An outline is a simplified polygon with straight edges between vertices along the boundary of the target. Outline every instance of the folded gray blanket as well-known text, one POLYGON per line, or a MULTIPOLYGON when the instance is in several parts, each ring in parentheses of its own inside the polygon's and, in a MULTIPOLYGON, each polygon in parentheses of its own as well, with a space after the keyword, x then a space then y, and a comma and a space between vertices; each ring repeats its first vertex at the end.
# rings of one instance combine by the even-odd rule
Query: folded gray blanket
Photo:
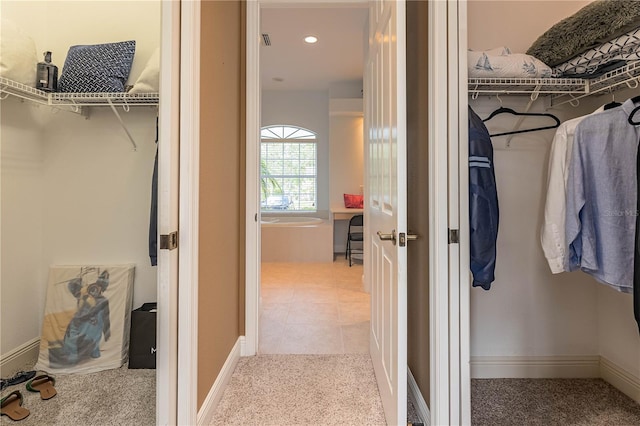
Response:
POLYGON ((551 67, 558 65, 584 52, 640 26, 640 0, 597 0, 581 9, 573 15, 557 23, 548 30, 533 43, 526 53, 535 57, 551 67))

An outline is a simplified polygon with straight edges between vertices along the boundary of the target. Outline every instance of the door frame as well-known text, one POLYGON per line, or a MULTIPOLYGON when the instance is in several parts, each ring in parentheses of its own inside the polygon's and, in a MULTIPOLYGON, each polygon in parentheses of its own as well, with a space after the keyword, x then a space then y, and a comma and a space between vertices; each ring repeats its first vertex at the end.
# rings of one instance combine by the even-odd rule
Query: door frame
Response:
MULTIPOLYGON (((158 218, 158 234, 167 234, 178 229, 179 191, 179 176, 178 158, 180 124, 178 107, 180 96, 180 50, 179 45, 181 38, 180 13, 181 3, 164 0, 161 3, 161 66, 162 72, 160 78, 160 99, 158 111, 158 218)), ((178 274, 179 267, 178 250, 158 250, 157 279, 157 297, 158 309, 156 329, 157 366, 156 375, 156 424, 161 425, 177 424, 178 396, 178 274)))
POLYGON ((198 403, 197 399, 198 367, 198 281, 199 255, 199 199, 200 91, 200 39, 201 17, 200 0, 180 1, 180 15, 181 25, 179 45, 180 51, 180 92, 179 103, 180 137, 179 164, 180 169, 179 198, 179 240, 180 254, 179 258, 178 319, 178 344, 177 363, 179 374, 177 378, 177 420, 175 424, 197 425, 198 403))
POLYGON ((334 7, 358 5, 362 6, 368 4, 368 0, 317 0, 313 1, 297 0, 246 0, 246 31, 247 35, 246 56, 246 199, 245 228, 246 232, 245 285, 245 332, 244 347, 241 351, 243 356, 251 356, 257 354, 259 343, 259 324, 260 272, 260 247, 261 243, 260 220, 259 150, 261 121, 260 47, 261 34, 260 25, 260 13, 263 8, 293 8, 326 6, 334 7))
POLYGON ((260 20, 261 0, 248 0, 246 4, 246 138, 246 193, 245 226, 246 230, 245 283, 245 331, 244 350, 240 350, 243 356, 252 356, 257 354, 258 344, 260 277, 260 251, 261 237, 260 233, 259 170, 259 146, 261 115, 260 52, 260 20))
POLYGON ((431 402, 430 406, 431 424, 470 425, 470 358, 469 321, 470 309, 468 193, 467 60, 467 0, 448 0, 444 2, 429 2, 428 20, 429 24, 429 160, 430 282, 431 381, 430 388, 431 402), (449 229, 459 229, 459 243, 449 243, 449 229))
MULTIPOLYGON (((430 291, 430 371, 430 424, 470 424, 469 301, 469 240, 468 205, 467 88, 466 61, 467 29, 466 0, 429 1, 429 133, 429 199, 430 291), (448 244, 450 228, 460 230, 460 244, 448 244), (443 99, 448 100, 447 109, 438 103, 443 99), (440 145, 434 141, 447 141, 440 145)), ((261 98, 260 93, 260 11, 262 7, 300 7, 301 3, 294 0, 247 0, 246 161, 246 238, 245 347, 242 354, 246 356, 257 354, 258 344, 260 264, 259 147, 261 98)), ((355 0, 339 4, 367 3, 367 0, 355 0)))
POLYGON ((166 234, 178 230, 178 250, 159 250, 157 288, 158 310, 157 326, 156 425, 196 424, 197 406, 198 258, 199 138, 200 14, 200 0, 162 0, 161 60, 158 157, 158 234, 166 234))

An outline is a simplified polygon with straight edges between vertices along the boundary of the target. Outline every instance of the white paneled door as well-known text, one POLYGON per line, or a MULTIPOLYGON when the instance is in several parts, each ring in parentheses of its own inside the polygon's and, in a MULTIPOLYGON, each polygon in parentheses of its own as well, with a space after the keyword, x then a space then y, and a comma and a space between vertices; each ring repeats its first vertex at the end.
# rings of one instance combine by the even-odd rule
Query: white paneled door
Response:
POLYGON ((407 268, 406 243, 403 239, 407 232, 406 185, 406 87, 405 64, 405 1, 384 0, 370 2, 369 29, 369 46, 365 69, 366 139, 365 163, 366 171, 366 199, 365 216, 366 236, 365 279, 371 288, 371 315, 370 350, 387 421, 391 425, 406 424, 407 386, 407 351, 406 284, 407 268))

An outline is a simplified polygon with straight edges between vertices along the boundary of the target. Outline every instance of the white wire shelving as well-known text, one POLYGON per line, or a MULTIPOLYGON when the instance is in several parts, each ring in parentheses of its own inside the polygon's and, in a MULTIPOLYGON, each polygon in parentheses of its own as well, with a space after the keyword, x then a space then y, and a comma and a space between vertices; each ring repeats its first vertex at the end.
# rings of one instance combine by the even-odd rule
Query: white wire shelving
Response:
POLYGON ((580 94, 585 93, 586 89, 585 80, 581 79, 549 78, 468 78, 468 90, 474 99, 481 94, 496 94, 519 95, 529 94, 533 96, 540 94, 580 94))
MULTIPOLYGON (((525 113, 529 111, 535 101, 541 95, 550 97, 549 107, 556 107, 568 103, 574 107, 579 105, 580 99, 589 96, 611 93, 621 89, 628 88, 634 89, 640 87, 640 61, 634 61, 593 79, 540 78, 529 79, 525 78, 468 78, 468 92, 471 99, 476 99, 481 95, 522 95, 527 95, 531 98, 524 109, 525 113)), ((524 121, 523 115, 516 123, 512 130, 518 130, 524 121)), ((513 135, 508 135, 506 141, 506 147, 510 146, 513 135)))
POLYGON ((159 93, 153 93, 132 94, 126 93, 61 93, 57 92, 51 93, 36 89, 31 87, 0 76, 0 93, 3 99, 10 95, 40 104, 71 109, 75 112, 76 108, 80 108, 84 106, 110 106, 110 105, 126 107, 129 106, 157 106, 159 101, 159 93))
POLYGON ((640 61, 635 61, 593 79, 555 78, 468 78, 468 92, 472 99, 476 99, 480 95, 529 95, 532 101, 536 100, 539 95, 551 96, 551 106, 557 106, 567 103, 577 106, 581 98, 598 94, 610 93, 623 88, 638 88, 640 84, 640 61))
POLYGON ((124 112, 129 112, 131 107, 146 106, 157 106, 159 102, 159 93, 151 93, 132 94, 126 93, 72 93, 46 92, 0 76, 0 101, 12 96, 41 105, 47 106, 88 116, 87 107, 102 107, 106 106, 111 108, 127 135, 136 151, 137 145, 116 107, 121 107, 124 112))

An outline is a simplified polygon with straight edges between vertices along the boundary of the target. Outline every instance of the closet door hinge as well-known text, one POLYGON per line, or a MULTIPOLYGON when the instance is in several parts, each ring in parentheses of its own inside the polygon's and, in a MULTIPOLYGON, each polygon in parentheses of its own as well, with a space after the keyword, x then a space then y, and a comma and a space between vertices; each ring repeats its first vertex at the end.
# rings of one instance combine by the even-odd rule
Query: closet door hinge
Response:
POLYGON ((160 235, 160 249, 167 250, 172 250, 178 248, 178 233, 179 232, 175 231, 168 234, 164 234, 160 235))
POLYGON ((448 243, 451 244, 457 244, 460 242, 459 239, 459 230, 457 229, 449 229, 448 232, 448 243))

